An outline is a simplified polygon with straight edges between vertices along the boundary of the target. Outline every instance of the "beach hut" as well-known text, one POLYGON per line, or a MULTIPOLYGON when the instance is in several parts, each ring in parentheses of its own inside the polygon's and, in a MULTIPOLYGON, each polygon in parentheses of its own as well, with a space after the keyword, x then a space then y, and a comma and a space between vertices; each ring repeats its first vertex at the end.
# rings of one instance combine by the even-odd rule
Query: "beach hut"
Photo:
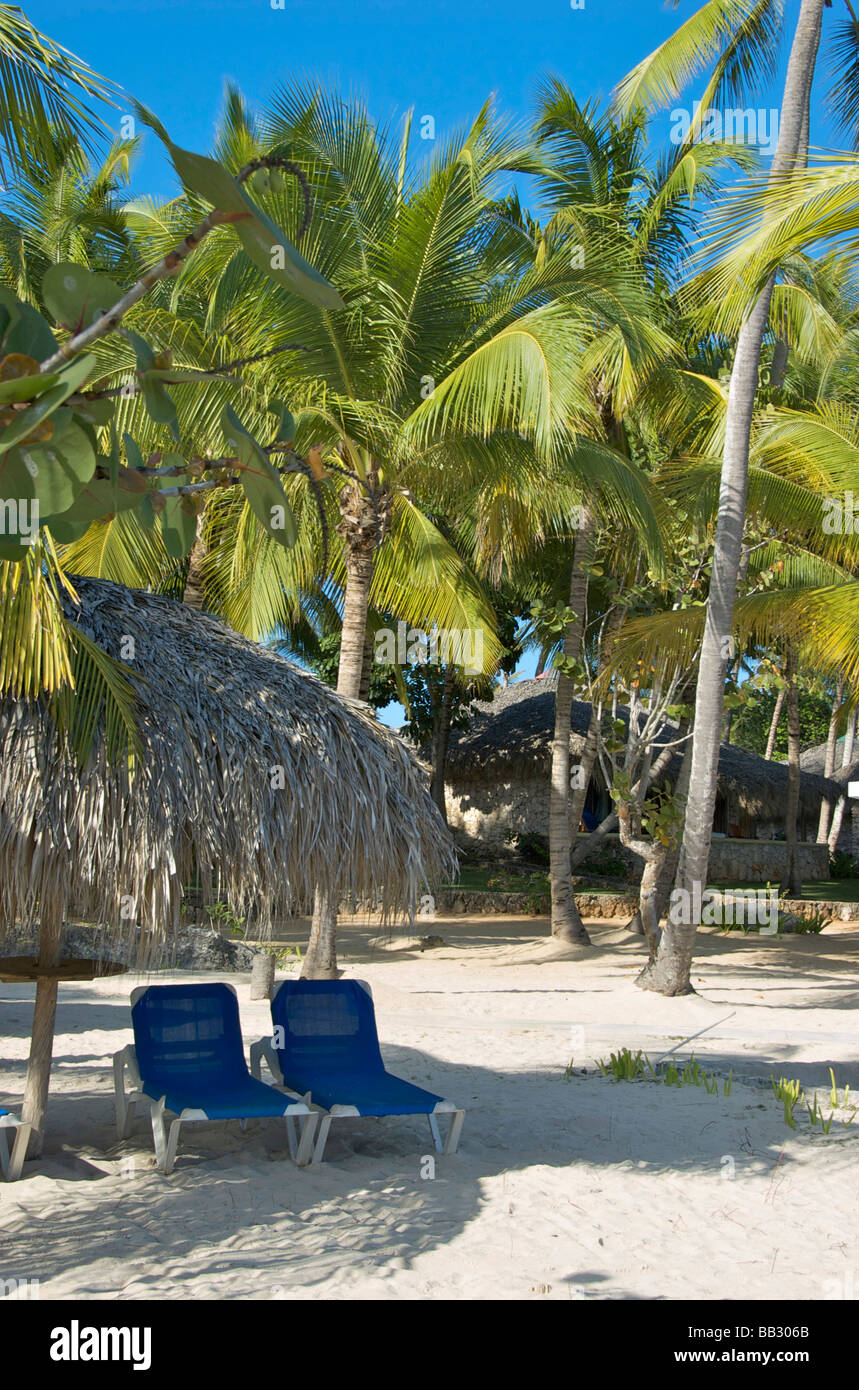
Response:
POLYGON ((137 702, 140 750, 133 762, 110 760, 102 726, 85 767, 77 764, 41 701, 0 701, 0 939, 18 923, 38 937, 38 956, 0 958, 0 978, 36 981, 36 997, 23 1118, 33 1126, 32 1155, 41 1149, 50 1069, 58 982, 85 979, 116 966, 63 957, 63 921, 71 915, 106 928, 109 940, 137 943, 135 959, 143 966, 179 925, 183 890, 192 881, 229 901, 236 914, 254 916, 256 935, 265 937, 273 917, 302 910, 320 885, 334 901, 370 902, 388 917, 411 914, 428 881, 448 878, 455 868, 452 841, 426 789, 424 772, 402 740, 358 701, 349 701, 280 656, 174 600, 94 579, 74 579, 78 603, 64 599, 68 616, 125 668, 137 702))
MULTIPOLYGON (((554 676, 522 681, 496 691, 493 700, 472 705, 467 727, 451 732, 446 769, 448 821, 463 846, 500 850, 514 836, 548 833, 548 791, 554 723, 554 676)), ((788 783, 788 765, 769 761, 734 745, 721 745, 713 835, 731 841, 763 841, 783 837, 788 783)), ((838 794, 834 783, 810 770, 802 773, 800 803, 800 840, 814 841, 822 800, 838 794)), ((585 806, 591 823, 607 815, 613 806, 600 767, 596 766, 585 806)), ((591 704, 573 701, 570 744, 573 762, 583 751, 591 714, 591 704)), ((714 863, 725 859, 725 877, 744 867, 738 845, 714 850, 714 863)), ((672 788, 679 771, 681 754, 676 751, 655 786, 672 788)), ((808 871, 807 877, 825 876, 825 855, 820 850, 820 873, 808 871)), ((781 846, 772 846, 774 877, 781 846)), ((677 737, 676 725, 666 724, 670 739, 677 737)), ((809 848, 805 856, 811 868, 816 851, 809 848)), ((618 709, 618 716, 627 721, 629 712, 618 709)), ((755 862, 762 860, 762 851, 754 850, 755 862)), ((661 744, 657 738, 654 761, 661 744)))

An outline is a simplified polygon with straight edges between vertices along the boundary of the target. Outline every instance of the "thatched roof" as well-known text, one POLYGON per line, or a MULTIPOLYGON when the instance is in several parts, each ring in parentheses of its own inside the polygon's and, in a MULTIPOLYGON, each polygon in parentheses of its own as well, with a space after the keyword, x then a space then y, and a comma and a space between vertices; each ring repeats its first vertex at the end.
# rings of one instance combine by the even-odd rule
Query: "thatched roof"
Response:
POLYGON ((130 636, 135 646, 127 671, 139 699, 143 755, 135 771, 108 763, 102 737, 83 772, 63 749, 43 703, 7 700, 0 704, 0 930, 38 917, 38 897, 53 884, 67 886, 67 912, 132 935, 136 919, 158 939, 176 926, 183 887, 197 879, 205 892, 227 899, 240 917, 252 911, 264 932, 272 916, 304 908, 318 882, 338 899, 370 899, 388 913, 410 912, 427 879, 448 878, 454 869, 452 841, 426 789, 424 772, 401 739, 358 702, 343 699, 314 676, 176 601, 103 581, 74 579, 81 606, 67 602, 67 613, 110 654, 119 659, 130 636))
MULTIPOLYGON (((447 780, 455 791, 474 783, 525 777, 549 777, 551 765, 551 744, 554 726, 554 676, 519 682, 496 691, 492 701, 473 703, 468 727, 451 733, 447 767, 447 780)), ((723 795, 732 794, 751 815, 783 817, 788 781, 788 765, 769 761, 732 745, 721 745, 717 786, 723 795)), ((804 772, 801 785, 802 810, 810 814, 819 810, 821 798, 837 796, 839 788, 823 777, 804 772)), ((591 704, 574 701, 571 718, 571 748, 576 755, 582 751, 591 715, 591 704)), ((672 785, 680 769, 681 753, 674 753, 665 778, 659 778, 659 785, 672 785)), ((676 735, 676 725, 667 722, 664 743, 676 735)), ((628 722, 628 710, 618 710, 618 715, 628 722)), ((602 785, 599 769, 595 770, 596 781, 602 785)), ((657 739, 654 761, 662 743, 657 739)))
MULTIPOLYGON (((841 738, 836 744, 835 767, 830 779, 838 784, 842 792, 845 791, 849 782, 859 780, 859 752, 845 768, 842 764, 845 739, 841 738)), ((801 765, 805 771, 822 775, 825 764, 827 744, 822 743, 804 751, 800 756, 801 765)))

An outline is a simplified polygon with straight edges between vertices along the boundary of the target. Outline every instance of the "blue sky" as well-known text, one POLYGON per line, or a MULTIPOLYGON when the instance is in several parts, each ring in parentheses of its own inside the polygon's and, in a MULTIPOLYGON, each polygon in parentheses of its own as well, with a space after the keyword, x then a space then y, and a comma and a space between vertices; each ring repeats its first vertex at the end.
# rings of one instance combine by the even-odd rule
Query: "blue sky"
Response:
MULTIPOLYGON (((237 83, 252 105, 261 104, 275 87, 303 74, 360 90, 379 118, 400 116, 411 107, 417 119, 432 114, 439 135, 473 118, 490 93, 513 116, 526 120, 539 79, 548 71, 561 74, 581 100, 610 94, 616 82, 695 10, 701 0, 681 0, 675 8, 658 0, 583 0, 583 8, 574 8, 569 0, 279 0, 91 0, 78 0, 74 6, 52 0, 24 2, 25 11, 37 27, 155 110, 178 145, 204 150, 210 145, 227 79, 237 83)), ((134 191, 162 198, 176 191, 175 177, 154 135, 148 133, 133 179, 134 191)), ((785 60, 753 104, 768 109, 779 103, 785 60)), ((836 139, 819 103, 812 125, 812 144, 833 145, 836 139)), ((799 0, 787 0, 788 22, 792 34, 799 0)), ((400 723, 402 712, 398 705, 386 714, 388 722, 400 723)), ((683 101, 688 105, 701 91, 697 83, 683 101)), ((655 129, 668 139, 668 116, 655 129)), ((529 657, 521 674, 532 674, 535 657, 529 657)), ((833 11, 827 11, 826 26, 831 28, 833 11)))
MULTIPOLYGON (((176 143, 201 149, 209 146, 226 79, 235 80, 253 104, 293 75, 310 73, 363 91, 380 117, 414 108, 416 116, 432 114, 440 133, 472 117, 491 91, 506 110, 525 118, 541 73, 560 72, 581 98, 609 94, 616 81, 697 9, 697 0, 681 0, 676 9, 657 0, 583 0, 584 8, 576 9, 566 0, 372 0, 128 0, 78 0, 74 7, 56 0, 25 0, 25 11, 37 26, 157 111, 176 143)), ((135 190, 165 196, 174 190, 172 173, 151 135, 135 176, 135 190)), ((776 105, 781 75, 773 73, 774 90, 762 95, 760 106, 776 105)), ((820 119, 812 138, 830 144, 831 133, 820 119)), ((786 0, 791 19, 799 0, 786 0)))

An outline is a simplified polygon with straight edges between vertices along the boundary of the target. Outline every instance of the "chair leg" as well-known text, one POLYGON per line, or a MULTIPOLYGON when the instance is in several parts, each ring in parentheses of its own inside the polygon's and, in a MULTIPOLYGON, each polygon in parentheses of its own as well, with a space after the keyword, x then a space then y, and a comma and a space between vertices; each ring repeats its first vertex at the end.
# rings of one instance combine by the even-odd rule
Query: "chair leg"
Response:
POLYGON ((22 1123, 14 1127, 11 1137, 7 1132, 8 1127, 0 1128, 0 1172, 9 1181, 18 1180, 21 1176, 31 1133, 31 1125, 22 1123))
POLYGON ((289 1149, 291 1158, 296 1162, 297 1148, 296 1126, 294 1117, 287 1115, 284 1118, 288 1139, 289 1149))
POLYGON ((296 1153, 294 1156, 296 1164, 303 1167, 310 1163, 314 1153, 314 1141, 319 1114, 315 1112, 298 1121, 300 1135, 296 1153))
POLYGON ((179 1133, 182 1121, 179 1117, 171 1122, 168 1130, 164 1117, 164 1104, 163 1099, 151 1107, 151 1117, 157 1164, 160 1171, 166 1175, 170 1174, 173 1170, 179 1137, 179 1133))
POLYGON ((427 1117, 436 1152, 440 1154, 444 1152, 444 1148, 439 1130, 438 1123, 433 1114, 428 1114, 427 1117))
POLYGON ((313 1153, 313 1161, 319 1163, 323 1161, 326 1144, 331 1122, 331 1116, 326 1114, 322 1117, 319 1127, 318 1135, 313 1153))
POLYGON ((450 1126, 443 1152, 446 1154, 452 1154, 456 1153, 465 1117, 465 1110, 459 1110, 452 1113, 450 1126))

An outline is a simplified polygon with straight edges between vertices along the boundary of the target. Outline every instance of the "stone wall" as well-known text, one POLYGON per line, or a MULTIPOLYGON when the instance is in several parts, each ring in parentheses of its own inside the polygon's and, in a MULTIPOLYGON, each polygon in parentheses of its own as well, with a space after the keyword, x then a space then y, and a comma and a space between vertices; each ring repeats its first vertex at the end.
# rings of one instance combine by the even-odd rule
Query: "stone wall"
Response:
MULTIPOLYGON (((461 850, 493 857, 513 854, 513 835, 530 833, 548 836, 548 799, 544 782, 535 780, 478 784, 467 793, 446 789, 448 821, 461 850)), ((787 848, 784 840, 745 840, 723 837, 711 841, 710 881, 762 883, 778 880, 785 869, 787 848)), ((828 851, 827 846, 804 842, 799 847, 800 873, 805 882, 828 878, 828 851)), ((641 876, 641 860, 623 847, 616 834, 605 837, 602 854, 624 862, 628 876, 635 881, 641 876)), ((587 860, 580 867, 587 868, 587 860)))

